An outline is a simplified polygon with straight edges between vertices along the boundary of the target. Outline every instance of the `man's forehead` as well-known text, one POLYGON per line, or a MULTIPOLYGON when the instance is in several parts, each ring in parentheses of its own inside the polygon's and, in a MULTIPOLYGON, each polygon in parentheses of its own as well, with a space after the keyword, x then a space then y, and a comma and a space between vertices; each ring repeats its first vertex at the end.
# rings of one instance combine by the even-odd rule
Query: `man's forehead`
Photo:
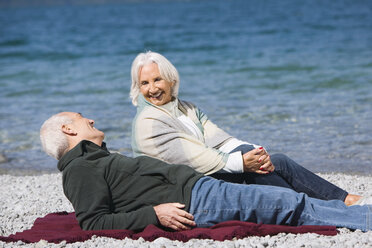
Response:
POLYGON ((81 113, 73 112, 62 112, 58 114, 61 115, 66 115, 72 117, 82 117, 82 114, 81 113))

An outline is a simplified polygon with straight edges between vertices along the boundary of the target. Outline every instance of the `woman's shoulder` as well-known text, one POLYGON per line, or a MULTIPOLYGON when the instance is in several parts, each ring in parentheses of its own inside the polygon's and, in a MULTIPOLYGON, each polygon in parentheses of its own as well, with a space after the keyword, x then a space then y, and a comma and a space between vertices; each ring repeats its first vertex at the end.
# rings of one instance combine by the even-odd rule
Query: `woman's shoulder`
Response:
POLYGON ((198 107, 193 103, 192 102, 179 99, 178 98, 179 106, 183 107, 187 109, 198 109, 198 107))
POLYGON ((137 111, 135 118, 135 120, 141 120, 151 118, 156 118, 163 115, 164 114, 163 111, 162 111, 157 108, 155 108, 151 106, 146 106, 137 111))
POLYGON ((140 128, 145 130, 147 130, 143 128, 153 128, 154 126, 161 125, 161 126, 166 125, 170 125, 168 124, 172 122, 172 115, 166 110, 159 107, 149 105, 144 107, 139 111, 137 111, 136 115, 133 120, 133 126, 136 130, 136 128, 140 128))

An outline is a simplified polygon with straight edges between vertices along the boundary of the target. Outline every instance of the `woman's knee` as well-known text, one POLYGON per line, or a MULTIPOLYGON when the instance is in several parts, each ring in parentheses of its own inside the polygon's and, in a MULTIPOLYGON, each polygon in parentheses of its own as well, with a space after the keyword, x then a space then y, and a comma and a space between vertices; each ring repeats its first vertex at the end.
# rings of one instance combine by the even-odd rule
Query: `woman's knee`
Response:
POLYGON ((285 154, 277 153, 279 154, 276 154, 270 155, 271 162, 276 166, 280 164, 285 163, 287 162, 288 158, 285 154))
POLYGON ((271 161, 274 165, 276 169, 277 170, 289 168, 289 167, 294 168, 298 167, 299 165, 292 160, 287 156, 284 154, 274 154, 270 156, 271 161))

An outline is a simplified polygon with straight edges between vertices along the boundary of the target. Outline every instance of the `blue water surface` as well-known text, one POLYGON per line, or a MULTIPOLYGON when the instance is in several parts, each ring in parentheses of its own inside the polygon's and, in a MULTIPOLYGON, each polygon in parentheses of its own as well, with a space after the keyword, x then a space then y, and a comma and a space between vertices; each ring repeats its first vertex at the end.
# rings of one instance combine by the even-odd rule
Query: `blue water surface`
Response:
POLYGON ((131 62, 139 52, 150 50, 162 53, 178 68, 181 77, 180 98, 195 103, 218 125, 237 138, 265 146, 270 153, 285 153, 312 171, 372 174, 372 1, 283 1, 218 0, 212 1, 161 1, 121 2, 101 4, 84 4, 38 5, 0 8, 0 151, 8 160, 0 164, 0 173, 56 171, 56 161, 42 153, 39 138, 39 129, 44 120, 53 114, 62 111, 74 111, 96 120, 96 126, 105 132, 109 149, 131 156, 131 122, 136 112, 129 98, 131 62))

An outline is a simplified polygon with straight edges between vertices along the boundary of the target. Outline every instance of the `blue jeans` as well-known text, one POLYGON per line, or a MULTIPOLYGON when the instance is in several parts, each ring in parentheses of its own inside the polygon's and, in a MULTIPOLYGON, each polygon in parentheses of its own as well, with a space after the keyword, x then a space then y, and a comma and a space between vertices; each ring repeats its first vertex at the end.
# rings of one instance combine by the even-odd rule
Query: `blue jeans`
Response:
MULTIPOLYGON (((271 160, 275 167, 275 171, 269 174, 265 175, 254 173, 242 173, 238 174, 222 173, 216 173, 211 175, 212 177, 229 182, 240 183, 253 184, 268 185, 289 188, 295 191, 304 193, 311 197, 326 200, 333 200, 335 199, 344 201, 348 193, 344 190, 320 177, 298 164, 284 154, 275 154, 270 156, 271 160)), ((241 151, 243 154, 254 148, 253 146, 247 145, 241 145, 231 152, 241 151)))
POLYGON ((294 226, 305 225, 330 225, 352 229, 359 229, 363 231, 371 230, 372 226, 372 205, 361 206, 357 205, 348 207, 340 200, 322 200, 309 197, 303 193, 298 193, 290 189, 279 187, 263 185, 249 185, 230 183, 221 180, 217 180, 210 177, 203 177, 197 181, 192 190, 191 201, 189 212, 194 216, 194 219, 198 227, 206 227, 211 226, 220 222, 231 220, 238 220, 258 223, 288 225, 294 226))

